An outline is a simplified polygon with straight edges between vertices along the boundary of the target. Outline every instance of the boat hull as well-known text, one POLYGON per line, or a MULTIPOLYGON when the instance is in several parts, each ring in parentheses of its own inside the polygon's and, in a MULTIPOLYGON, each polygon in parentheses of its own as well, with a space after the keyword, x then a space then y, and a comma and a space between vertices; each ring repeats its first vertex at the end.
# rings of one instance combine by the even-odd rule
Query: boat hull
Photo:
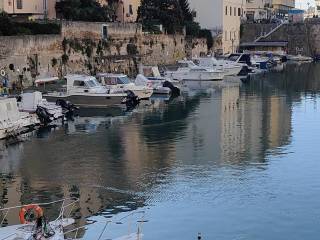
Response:
POLYGON ((240 72, 242 70, 242 66, 238 66, 240 67, 236 67, 224 68, 225 74, 225 76, 237 76, 240 72))
POLYGON ((142 90, 136 90, 132 89, 131 91, 140 99, 148 99, 152 96, 153 92, 153 90, 146 90, 148 89, 142 90))
POLYGON ((62 96, 56 95, 44 95, 45 98, 50 102, 55 102, 59 99, 71 102, 73 104, 79 107, 101 107, 101 108, 110 106, 115 105, 121 104, 124 98, 124 95, 115 95, 109 96, 101 95, 95 96, 75 95, 60 95, 62 96))
POLYGON ((207 72, 205 73, 196 73, 192 74, 188 73, 172 73, 171 76, 173 80, 177 80, 182 81, 180 80, 187 81, 222 81, 224 77, 224 74, 219 72, 207 72))

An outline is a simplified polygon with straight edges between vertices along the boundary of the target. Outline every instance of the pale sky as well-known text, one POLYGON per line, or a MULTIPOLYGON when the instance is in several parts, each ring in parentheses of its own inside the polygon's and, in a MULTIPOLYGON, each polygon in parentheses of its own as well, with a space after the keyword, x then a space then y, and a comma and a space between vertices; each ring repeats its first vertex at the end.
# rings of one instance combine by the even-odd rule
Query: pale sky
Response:
POLYGON ((307 6, 308 1, 310 3, 310 7, 311 5, 314 6, 315 4, 314 0, 296 0, 296 8, 300 8, 307 9, 308 5, 307 6))

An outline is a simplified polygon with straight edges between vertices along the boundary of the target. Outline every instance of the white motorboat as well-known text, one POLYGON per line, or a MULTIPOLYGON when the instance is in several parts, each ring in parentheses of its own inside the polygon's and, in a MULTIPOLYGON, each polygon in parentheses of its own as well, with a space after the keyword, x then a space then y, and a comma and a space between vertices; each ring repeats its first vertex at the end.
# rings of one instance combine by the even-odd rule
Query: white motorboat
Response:
POLYGON ((0 98, 0 139, 3 139, 13 137, 28 131, 40 123, 36 115, 34 115, 24 112, 19 112, 16 98, 0 98))
POLYGON ((287 55, 287 59, 290 61, 301 62, 311 62, 314 60, 310 57, 301 55, 302 54, 297 54, 299 55, 287 55))
POLYGON ((1 225, 4 221, 4 220, 10 211, 18 210, 20 209, 18 216, 21 224, 4 227, 0 227, 0 239, 13 240, 29 240, 33 239, 46 240, 65 240, 65 236, 64 228, 74 224, 74 219, 64 217, 66 208, 74 205, 78 200, 72 202, 65 205, 66 198, 65 200, 53 201, 55 202, 40 204, 33 204, 0 209, 4 216, 1 222, 1 225), (63 201, 59 216, 53 221, 49 221, 45 218, 44 213, 42 207, 53 204, 59 203, 63 201), (25 219, 31 215, 36 217, 33 219, 25 219))
POLYGON ((138 74, 135 80, 135 84, 138 86, 143 86, 148 87, 153 89, 153 92, 154 94, 167 95, 171 94, 171 89, 168 87, 164 87, 163 84, 165 80, 161 78, 156 78, 150 77, 148 78, 141 74, 138 74))
POLYGON ((245 64, 248 66, 252 66, 251 55, 247 53, 233 53, 229 55, 226 58, 226 60, 231 61, 236 63, 240 63, 245 64))
POLYGON ((245 65, 246 64, 241 63, 237 63, 232 61, 224 60, 217 59, 213 57, 207 57, 203 58, 198 58, 194 59, 194 61, 198 66, 203 67, 215 69, 222 71, 223 71, 225 76, 237 76, 241 71, 245 65))
POLYGON ((175 93, 180 92, 179 87, 179 81, 173 80, 172 79, 161 76, 159 69, 157 66, 150 66, 140 65, 139 68, 139 74, 136 78, 136 84, 141 85, 145 85, 153 88, 154 94, 157 95, 168 95, 172 93, 177 94, 175 93))
POLYGON ((167 71, 165 72, 165 76, 175 80, 184 81, 222 81, 224 77, 224 72, 220 70, 204 67, 197 66, 194 62, 186 60, 181 60, 183 61, 178 61, 178 69, 175 71, 167 71))
POLYGON ((81 107, 105 107, 120 104, 124 101, 128 94, 122 93, 108 93, 108 89, 103 86, 99 84, 95 77, 84 75, 66 75, 67 84, 67 88, 65 92, 53 92, 42 95, 50 102, 55 102, 58 100, 62 100, 71 102, 75 105, 81 107))
POLYGON ((102 73, 98 73, 96 77, 100 84, 101 84, 106 87, 109 91, 109 93, 127 93, 128 91, 132 91, 140 100, 144 99, 148 99, 152 96, 153 92, 153 88, 146 86, 142 86, 134 84, 136 83, 131 82, 127 75, 122 74, 102 73))
POLYGON ((63 108, 55 103, 48 102, 47 100, 42 97, 42 93, 37 91, 36 92, 24 93, 21 94, 19 98, 20 98, 18 102, 18 107, 19 111, 26 112, 33 114, 37 114, 42 124, 47 124, 55 120, 62 119, 64 119, 65 115, 63 108))

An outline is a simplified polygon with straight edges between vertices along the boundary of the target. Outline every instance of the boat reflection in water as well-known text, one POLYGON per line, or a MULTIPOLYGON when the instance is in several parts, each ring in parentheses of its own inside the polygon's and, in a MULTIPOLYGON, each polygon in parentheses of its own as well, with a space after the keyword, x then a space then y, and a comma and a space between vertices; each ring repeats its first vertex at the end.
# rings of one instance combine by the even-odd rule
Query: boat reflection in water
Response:
MULTIPOLYGON (((313 236, 317 236, 318 228, 315 218, 319 215, 317 188, 320 184, 318 177, 317 141, 319 116, 317 112, 319 105, 320 82, 317 78, 320 71, 320 65, 287 66, 282 73, 278 72, 260 76, 246 84, 226 84, 222 86, 191 86, 193 93, 168 101, 143 102, 134 111, 115 114, 108 113, 95 117, 89 114, 76 118, 72 128, 62 127, 53 132, 46 138, 34 138, 0 152, 1 175, 0 188, 1 207, 15 206, 21 203, 43 202, 70 197, 80 198, 79 203, 73 216, 78 226, 91 223, 84 232, 84 239, 96 239, 97 234, 101 233, 110 219, 114 224, 107 225, 102 239, 115 238, 128 233, 124 224, 115 224, 125 215, 143 210, 145 214, 142 234, 147 239, 190 239, 200 231, 209 239, 230 239, 241 238, 274 239, 280 235, 292 239, 298 239, 292 230, 302 225, 313 236), (276 232, 269 231, 280 225, 276 232), (300 156, 308 156, 307 162, 300 156), (304 206, 301 212, 301 202, 304 206)), ((19 218, 15 215, 7 215, 7 224, 14 224, 19 218)), ((137 232, 137 218, 132 219, 131 232, 137 232)), ((56 209, 47 209, 48 217, 56 215, 56 209)))

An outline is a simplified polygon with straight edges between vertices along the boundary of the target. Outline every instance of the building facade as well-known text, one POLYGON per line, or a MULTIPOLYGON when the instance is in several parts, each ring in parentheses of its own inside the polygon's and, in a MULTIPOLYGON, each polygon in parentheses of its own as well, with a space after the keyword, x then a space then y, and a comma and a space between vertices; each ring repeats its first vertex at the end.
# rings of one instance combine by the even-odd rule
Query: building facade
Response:
POLYGON ((315 0, 315 3, 316 7, 315 5, 316 11, 315 9, 316 15, 320 16, 320 0, 315 0))
POLYGON ((270 16, 270 10, 272 6, 272 0, 246 0, 246 16, 248 21, 260 20, 264 19, 268 19, 270 16))
POLYGON ((55 10, 55 6, 56 0, 0 0, 0 10, 5 12, 12 16, 30 19, 38 19, 49 18, 53 19, 56 17, 55 10))
POLYGON ((236 52, 239 46, 240 40, 240 27, 241 19, 245 13, 246 0, 214 0, 216 1, 208 0, 189 0, 190 8, 196 12, 196 21, 200 23, 201 27, 211 30, 214 35, 222 34, 222 44, 221 48, 219 52, 226 54, 236 52))
MULTIPOLYGON (((141 0, 118 0, 116 4, 116 21, 121 22, 136 22, 137 17, 138 9, 141 3, 141 0)), ((108 5, 108 0, 98 0, 98 2, 102 5, 108 5)))

